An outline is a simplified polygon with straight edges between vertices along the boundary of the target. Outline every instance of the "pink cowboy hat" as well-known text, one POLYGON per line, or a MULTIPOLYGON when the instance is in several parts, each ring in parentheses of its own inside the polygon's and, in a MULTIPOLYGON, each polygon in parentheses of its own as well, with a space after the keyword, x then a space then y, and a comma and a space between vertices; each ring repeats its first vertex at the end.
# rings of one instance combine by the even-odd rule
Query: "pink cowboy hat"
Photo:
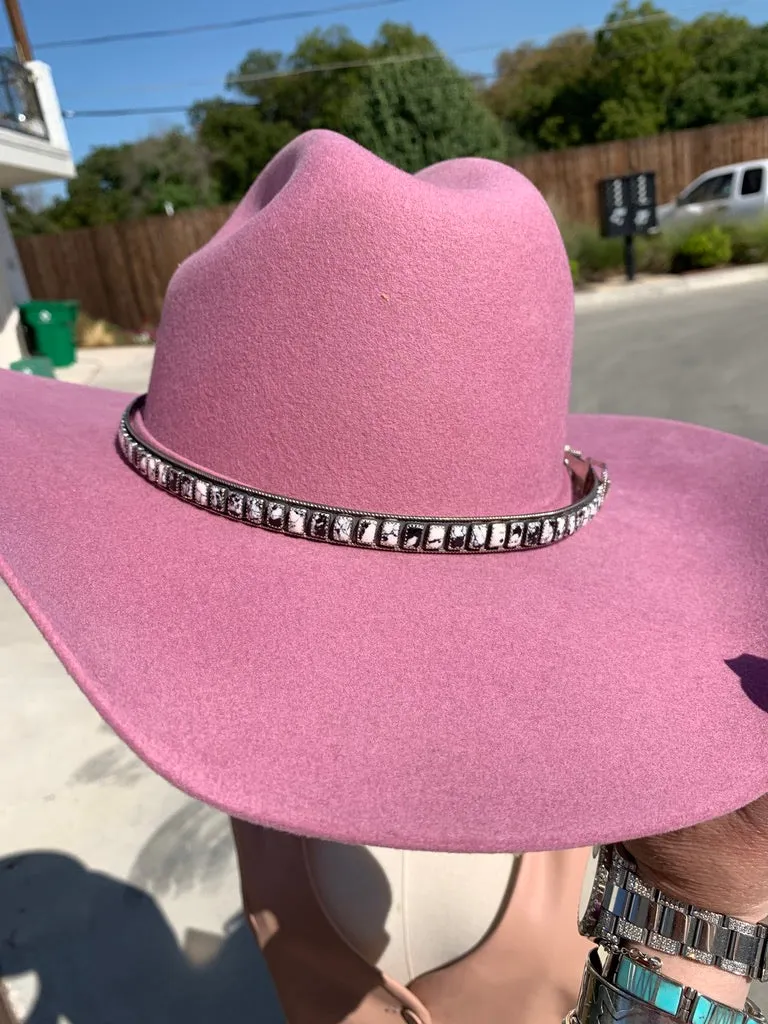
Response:
POLYGON ((568 415, 574 302, 568 261, 553 217, 535 187, 509 167, 478 159, 453 160, 410 177, 339 136, 319 130, 296 140, 273 160, 217 237, 179 268, 168 290, 147 399, 0 372, 0 560, 4 577, 84 692, 120 736, 155 770, 187 792, 238 817, 296 833, 353 843, 451 851, 527 851, 610 841, 679 827, 727 812, 768 791, 768 447, 696 426, 636 418, 568 415))

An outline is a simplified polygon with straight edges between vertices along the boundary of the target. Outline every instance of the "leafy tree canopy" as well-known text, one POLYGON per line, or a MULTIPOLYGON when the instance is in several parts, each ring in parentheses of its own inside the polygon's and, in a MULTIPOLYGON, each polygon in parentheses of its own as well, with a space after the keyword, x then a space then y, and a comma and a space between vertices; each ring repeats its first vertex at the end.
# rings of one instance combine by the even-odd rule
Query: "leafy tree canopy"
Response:
POLYGON ((77 179, 69 184, 67 196, 40 210, 16 190, 1 194, 13 229, 18 234, 92 225, 163 212, 170 203, 174 210, 239 199, 266 163, 295 135, 320 126, 346 134, 407 171, 453 156, 478 155, 511 159, 523 153, 626 138, 768 115, 768 27, 727 13, 705 15, 685 24, 648 0, 618 0, 596 33, 576 28, 540 45, 526 43, 498 55, 492 82, 463 74, 440 53, 434 41, 407 25, 385 22, 371 43, 363 43, 339 26, 307 33, 290 54, 251 49, 227 78, 226 95, 197 102, 189 112, 189 130, 178 129, 128 145, 95 148, 79 165, 77 179))

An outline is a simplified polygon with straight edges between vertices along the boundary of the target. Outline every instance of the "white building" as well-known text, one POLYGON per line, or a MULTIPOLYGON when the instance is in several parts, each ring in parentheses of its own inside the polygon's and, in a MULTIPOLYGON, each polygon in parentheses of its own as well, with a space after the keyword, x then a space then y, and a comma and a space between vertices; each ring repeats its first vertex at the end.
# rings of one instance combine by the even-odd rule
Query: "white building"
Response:
MULTIPOLYGON (((50 67, 44 63, 33 60, 24 63, 0 54, 0 188, 6 189, 34 183, 73 178, 76 171, 50 67)), ((4 210, 0 203, 0 367, 6 367, 25 354, 24 336, 20 326, 17 305, 30 299, 26 282, 4 210)))

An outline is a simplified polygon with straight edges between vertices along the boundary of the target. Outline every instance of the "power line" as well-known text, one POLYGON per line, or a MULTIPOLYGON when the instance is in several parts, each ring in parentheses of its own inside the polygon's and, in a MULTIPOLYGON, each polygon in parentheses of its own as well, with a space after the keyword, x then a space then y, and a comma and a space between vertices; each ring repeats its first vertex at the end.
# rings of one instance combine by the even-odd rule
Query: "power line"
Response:
MULTIPOLYGON (((65 119, 96 118, 105 118, 122 117, 138 115, 156 115, 188 113, 191 105, 182 106, 122 108, 99 110, 65 110, 61 112, 65 119)), ((248 104, 228 104, 232 106, 252 106, 248 104)))
MULTIPOLYGON (((121 117, 139 115, 156 115, 188 113, 191 105, 187 105, 81 110, 64 110, 63 115, 67 119, 84 118, 121 117)), ((417 61, 445 57, 441 52, 400 56, 400 61, 393 57, 336 65, 326 65, 303 69, 297 72, 269 73, 263 76, 253 76, 249 81, 280 78, 292 74, 303 74, 350 67, 370 66, 417 61)), ((664 48, 666 44, 658 45, 631 47, 612 53, 609 58, 613 60, 619 57, 628 58, 652 52, 656 52, 664 48)), ((467 74, 470 78, 488 80, 496 77, 495 73, 472 72, 467 74)), ((227 107, 241 107, 247 109, 259 109, 256 104, 226 101, 227 107)), ((580 57, 560 62, 566 64, 582 61, 580 57)))
POLYGON ((406 0, 361 0, 361 2, 344 3, 322 8, 306 9, 252 17, 224 22, 219 22, 166 29, 136 31, 75 39, 59 40, 34 44, 36 50, 69 48, 110 44, 118 42, 156 39, 249 27, 256 25, 292 20, 385 7, 406 2, 406 0))
MULTIPOLYGON (((445 55, 434 50, 427 53, 389 56, 382 58, 367 58, 357 61, 334 64, 314 65, 296 69, 289 68, 250 75, 232 75, 227 78, 226 85, 235 85, 306 74, 391 63, 401 63, 413 60, 431 60, 445 55)), ((650 15, 635 16, 618 20, 608 25, 603 24, 587 27, 578 26, 559 35, 567 35, 571 32, 583 32, 594 36, 601 30, 636 26, 661 20, 679 20, 679 16, 657 12, 650 15)), ((188 88, 205 88, 222 84, 219 79, 187 79, 138 85, 109 91, 114 92, 159 92, 171 89, 188 88)), ((514 47, 505 47, 495 43, 462 48, 453 51, 454 56, 458 56, 489 51, 514 51, 514 47)), ((537 46, 551 44, 557 37, 539 35, 523 42, 537 46)), ((740 6, 752 0, 731 0, 731 6, 740 6)), ((481 73, 481 77, 489 79, 494 77, 494 73, 481 73)), ((391 0, 391 2, 403 2, 403 0, 391 0)))
MULTIPOLYGON (((392 55, 290 69, 292 68, 227 78, 227 83, 232 85, 261 82, 304 75, 325 73, 348 69, 364 68, 450 58, 440 50, 432 50, 427 52, 392 55)), ((64 118, 94 118, 187 113, 192 104, 182 105, 132 107, 105 109, 63 110, 64 118)), ((674 16, 666 13, 655 13, 650 15, 636 16, 589 28, 573 29, 573 32, 582 31, 593 36, 600 30, 613 30, 661 20, 680 20, 674 16)), ((616 52, 611 56, 632 56, 655 51, 661 47, 653 46, 632 47, 616 52)), ((454 51, 455 56, 500 49, 498 44, 464 47, 454 51)), ((495 73, 472 73, 471 77, 489 80, 496 77, 495 73)), ((250 107, 250 104, 231 102, 230 106, 250 107)), ((736 6, 745 0, 731 0, 736 6)), ((194 83, 174 83, 174 85, 194 85, 194 83)), ((384 2, 402 2, 402 0, 384 0, 384 2)))

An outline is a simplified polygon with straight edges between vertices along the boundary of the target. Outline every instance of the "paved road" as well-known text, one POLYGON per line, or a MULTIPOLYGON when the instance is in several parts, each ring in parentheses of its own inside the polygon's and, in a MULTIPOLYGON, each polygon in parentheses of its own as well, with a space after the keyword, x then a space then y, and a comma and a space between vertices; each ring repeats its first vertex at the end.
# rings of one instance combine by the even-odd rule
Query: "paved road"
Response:
MULTIPOLYGON (((177 948, 190 945, 190 930, 221 934, 238 905, 236 869, 225 818, 187 799, 144 768, 98 719, 6 589, 0 586, 0 740, 5 778, 14 779, 13 791, 0 802, 0 945, 9 928, 18 930, 15 958, 2 964, 18 976, 12 991, 19 1006, 29 1007, 40 984, 48 1004, 74 1023, 108 1020, 128 1024, 196 1024, 224 1018, 233 1024, 253 1019, 253 1005, 261 1005, 264 1024, 280 1019, 267 1009, 269 984, 254 970, 252 948, 241 928, 231 933, 208 971, 192 975, 177 948), (8 873, 1 857, 26 850, 56 851, 56 856, 34 859, 8 873), (137 904, 135 890, 150 894, 137 904), (56 951, 66 947, 66 961, 56 951)), ((768 286, 764 283, 654 300, 648 307, 623 305, 578 313, 573 404, 575 411, 630 413, 680 418, 768 441, 768 286)), ((146 387, 152 350, 85 353, 74 377, 102 386, 138 392, 146 387)))
POLYGON ((578 314, 572 407, 574 411, 647 415, 684 420, 746 436, 768 444, 768 281, 725 289, 654 299, 650 304, 598 309, 578 314))

